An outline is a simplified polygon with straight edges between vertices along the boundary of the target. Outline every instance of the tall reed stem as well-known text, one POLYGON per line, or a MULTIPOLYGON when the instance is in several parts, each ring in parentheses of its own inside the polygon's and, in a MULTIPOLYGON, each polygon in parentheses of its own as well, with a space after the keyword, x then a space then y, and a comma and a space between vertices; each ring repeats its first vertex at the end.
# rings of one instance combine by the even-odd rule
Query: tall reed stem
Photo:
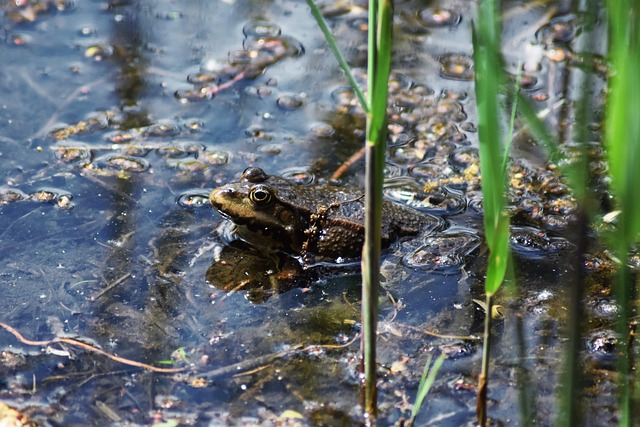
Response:
POLYGON ((377 411, 376 358, 377 305, 380 272, 382 211, 382 189, 386 147, 386 111, 388 91, 388 80, 391 62, 392 16, 392 0, 370 0, 369 7, 368 85, 369 104, 371 109, 367 115, 366 150, 365 216, 365 240, 362 259, 362 317, 363 329, 362 348, 365 380, 364 384, 365 410, 369 420, 374 420, 377 411))

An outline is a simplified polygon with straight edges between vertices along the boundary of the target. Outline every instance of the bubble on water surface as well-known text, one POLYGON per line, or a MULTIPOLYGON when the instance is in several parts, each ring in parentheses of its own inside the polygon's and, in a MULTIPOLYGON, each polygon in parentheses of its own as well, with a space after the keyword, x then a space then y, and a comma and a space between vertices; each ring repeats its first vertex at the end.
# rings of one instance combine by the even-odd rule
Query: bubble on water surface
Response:
POLYGON ((428 161, 423 163, 410 166, 408 169, 409 174, 424 181, 435 181, 448 178, 454 175, 454 171, 449 165, 443 164, 439 161, 435 162, 428 161))
POLYGON ((323 122, 318 122, 311 126, 310 130, 313 135, 318 138, 329 138, 335 134, 335 129, 331 124, 323 122))
POLYGON ((185 129, 193 133, 199 132, 205 125, 204 121, 200 120, 202 119, 193 118, 192 119, 188 119, 184 121, 183 126, 185 129))
POLYGON ((11 44, 15 46, 25 46, 30 44, 33 42, 33 38, 31 35, 22 33, 17 33, 19 34, 13 34, 11 37, 11 44))
POLYGON ((412 79, 408 76, 404 74, 395 72, 390 75, 389 80, 389 92, 400 91, 406 91, 411 89, 414 83, 412 79))
POLYGON ((568 240, 560 237, 552 237, 542 230, 535 227, 517 226, 511 228, 510 240, 512 250, 519 255, 529 259, 541 259, 549 257, 549 256, 571 248, 572 247, 568 240))
POLYGON ((156 149, 156 153, 159 157, 172 158, 181 158, 186 157, 191 154, 195 154, 205 150, 205 145, 196 142, 190 141, 176 141, 172 143, 161 147, 156 149))
POLYGON ((105 140, 106 140, 114 144, 124 144, 129 143, 135 140, 138 136, 137 132, 127 131, 125 132, 117 131, 108 133, 104 136, 105 140))
POLYGON ((292 37, 284 36, 277 37, 262 37, 255 39, 245 39, 243 43, 243 47, 245 51, 254 52, 260 52, 260 54, 271 55, 276 59, 284 56, 295 57, 304 54, 305 50, 302 44, 297 40, 292 37))
POLYGON ((245 136, 255 139, 271 140, 273 139, 273 135, 267 131, 267 129, 262 126, 256 124, 248 127, 244 130, 245 136))
POLYGON ((95 36, 97 32, 95 28, 91 26, 84 26, 80 28, 77 31, 80 36, 87 37, 95 36))
POLYGON ((608 330, 602 330, 591 334, 586 341, 586 345, 589 356, 604 367, 607 368, 612 368, 615 361, 616 350, 618 347, 618 338, 615 332, 608 330))
POLYGON ((282 144, 278 144, 274 143, 275 144, 266 144, 259 147, 258 146, 258 151, 263 154, 272 155, 277 155, 281 153, 283 148, 282 144))
POLYGON ((96 44, 90 46, 85 49, 84 54, 85 58, 90 58, 96 61, 101 61, 112 56, 113 54, 113 47, 107 44, 96 44))
POLYGON ((390 159, 393 163, 400 164, 413 164, 421 162, 425 158, 426 150, 422 147, 418 147, 410 145, 402 145, 393 147, 389 151, 390 155, 390 159))
POLYGON ((460 130, 467 132, 476 133, 477 131, 476 125, 472 122, 465 122, 460 125, 460 130))
POLYGON ((446 79, 465 81, 470 81, 474 79, 473 64, 473 59, 467 55, 450 53, 441 56, 438 61, 441 63, 440 76, 446 79))
POLYGON ((304 185, 308 185, 312 184, 315 180, 315 176, 305 168, 301 167, 294 167, 283 170, 281 173, 282 177, 291 181, 297 184, 304 185))
POLYGON ((161 121, 144 129, 143 135, 149 137, 170 137, 178 135, 180 132, 180 127, 175 123, 171 121, 161 121))
POLYGON ((254 37, 256 38, 268 36, 269 37, 275 37, 281 35, 281 30, 278 25, 265 20, 255 20, 246 24, 243 28, 243 33, 245 37, 254 37))
POLYGON ((263 54, 258 48, 252 50, 236 50, 228 52, 228 62, 233 66, 241 66, 250 64, 263 54))
POLYGON ((139 173, 147 171, 150 167, 150 163, 146 160, 140 157, 121 155, 108 155, 97 160, 98 165, 103 165, 113 170, 139 173))
POLYGON ((409 267, 432 271, 438 271, 444 273, 454 273, 464 266, 470 255, 479 248, 481 242, 481 238, 473 232, 461 232, 441 234, 436 236, 431 236, 426 238, 423 246, 403 258, 403 263, 409 267))
POLYGON ((483 214, 483 201, 481 192, 477 191, 473 191, 466 194, 467 200, 467 212, 474 214, 478 217, 481 217, 483 214))
POLYGON ((196 189, 183 192, 178 196, 177 201, 178 205, 188 208, 209 207, 209 192, 201 189, 196 189))
POLYGON ((70 163, 74 162, 87 163, 91 162, 92 153, 87 144, 70 141, 65 141, 64 144, 58 143, 52 146, 54 151, 54 155, 59 161, 70 163))
POLYGON ((169 145, 156 149, 156 153, 159 157, 170 158, 180 158, 185 157, 189 155, 183 148, 175 145, 169 145))
POLYGON ((0 206, 24 200, 28 197, 25 193, 17 189, 7 188, 0 188, 0 206))
POLYGON ((183 160, 175 162, 174 166, 179 170, 185 172, 193 173, 200 172, 206 170, 209 166, 205 163, 201 161, 197 160, 183 160))
POLYGON ((421 136, 419 137, 432 141, 438 141, 442 142, 447 141, 458 142, 466 140, 466 135, 459 130, 457 126, 446 117, 438 115, 431 116, 427 122, 418 123, 415 127, 416 132, 421 136))
POLYGON ((35 1, 16 0, 12 1, 2 1, 2 7, 7 18, 16 23, 34 22, 39 15, 54 12, 65 12, 73 10, 75 6, 73 1, 60 0, 52 1, 35 1))
POLYGON ((569 43, 574 39, 576 35, 575 16, 571 15, 567 15, 554 18, 546 24, 539 28, 536 33, 536 39, 541 43, 565 44, 569 43))
POLYGON ((359 105, 358 99, 354 92, 352 88, 348 86, 342 86, 337 88, 332 91, 331 96, 335 103, 339 105, 350 106, 354 106, 359 105))
POLYGON ((348 20, 348 25, 355 30, 364 32, 368 30, 368 18, 366 17, 356 17, 348 20))
POLYGON ((590 305, 591 310, 594 315, 605 318, 611 319, 619 313, 620 307, 613 299, 604 298, 596 301, 590 305))
POLYGON ((383 176, 387 179, 402 176, 404 173, 404 169, 400 167, 393 164, 387 163, 384 168, 383 171, 383 176))
POLYGON ((290 111, 298 109, 303 107, 305 103, 303 95, 297 94, 289 94, 280 96, 277 100, 277 104, 281 109, 290 111))
POLYGON ((450 158, 453 164, 458 166, 465 167, 479 163, 479 156, 478 149, 473 147, 462 147, 451 154, 450 158))
POLYGON ((219 82, 220 79, 218 73, 206 72, 197 73, 191 74, 187 76, 187 81, 192 84, 198 84, 200 85, 215 82, 219 82))
POLYGON ((325 18, 332 18, 348 14, 352 10, 354 6, 348 1, 344 0, 338 0, 322 4, 318 6, 322 14, 325 18))
POLYGON ((155 16, 158 19, 170 21, 174 21, 179 19, 183 17, 183 13, 179 11, 168 11, 164 12, 157 12, 155 16))
POLYGON ((72 209, 74 206, 71 201, 73 198, 72 194, 64 190, 57 189, 51 188, 44 188, 31 193, 28 197, 31 200, 36 201, 42 203, 53 204, 62 209, 72 209))
POLYGON ((231 155, 228 151, 217 149, 209 149, 199 154, 198 159, 199 159, 210 165, 217 166, 223 166, 229 163, 231 155))
POLYGON ((436 114, 448 117, 457 122, 462 122, 466 120, 467 116, 461 103, 457 100, 444 98, 444 99, 439 100, 436 106, 436 114))
POLYGON ((184 104, 191 102, 197 102, 212 99, 213 95, 211 91, 206 88, 199 88, 193 89, 190 88, 186 89, 179 89, 174 92, 174 97, 179 103, 184 104))
POLYGON ((129 144, 129 145, 118 146, 120 155, 129 156, 140 157, 144 157, 149 153, 150 149, 146 146, 142 145, 129 144))
POLYGON ((461 20, 461 15, 456 11, 451 9, 437 8, 427 8, 418 12, 419 21, 425 26, 429 28, 448 27, 457 26, 461 20))
POLYGON ((432 213, 440 215, 451 215, 463 212, 466 207, 466 201, 462 194, 456 191, 443 187, 425 193, 416 183, 406 177, 402 177, 392 180, 388 180, 383 191, 385 196, 390 199, 423 212, 432 213))
POLYGON ((456 342, 449 344, 438 345, 441 353, 445 355, 447 359, 458 359, 466 357, 473 355, 476 351, 476 346, 473 342, 469 341, 462 342, 456 342))

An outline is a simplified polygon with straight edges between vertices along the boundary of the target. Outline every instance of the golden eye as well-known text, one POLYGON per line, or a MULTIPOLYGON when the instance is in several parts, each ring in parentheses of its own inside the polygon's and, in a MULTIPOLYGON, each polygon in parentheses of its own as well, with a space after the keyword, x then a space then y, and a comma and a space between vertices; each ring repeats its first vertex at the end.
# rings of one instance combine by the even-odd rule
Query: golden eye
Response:
POLYGON ((261 185, 257 185, 250 189, 249 197, 250 201, 254 204, 259 206, 263 206, 268 204, 272 201, 272 196, 271 192, 267 186, 261 185))

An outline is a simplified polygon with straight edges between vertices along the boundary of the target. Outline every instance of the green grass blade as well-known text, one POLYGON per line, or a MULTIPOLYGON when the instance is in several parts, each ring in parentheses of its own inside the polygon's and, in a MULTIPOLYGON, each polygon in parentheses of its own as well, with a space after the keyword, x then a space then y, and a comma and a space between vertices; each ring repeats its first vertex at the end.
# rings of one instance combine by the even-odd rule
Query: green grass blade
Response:
POLYGON ((490 245, 491 251, 489 254, 485 284, 485 291, 489 296, 493 296, 498 291, 504 280, 506 274, 509 258, 510 228, 510 218, 504 211, 498 218, 498 222, 493 234, 494 241, 490 245))
POLYGON ((509 123, 509 127, 505 144, 503 156, 502 168, 505 174, 507 173, 507 169, 509 158, 510 149, 514 131, 516 115, 518 106, 518 95, 520 91, 520 84, 522 73, 522 61, 519 61, 515 81, 513 100, 510 117, 509 123))
POLYGON ((479 146, 482 181, 484 220, 486 241, 490 251, 487 278, 485 282, 486 293, 494 294, 500 286, 505 276, 507 263, 509 219, 503 213, 505 202, 506 169, 502 166, 506 155, 503 142, 504 136, 500 122, 506 115, 498 97, 503 83, 503 67, 499 51, 499 29, 496 0, 480 2, 477 32, 474 28, 474 58, 476 70, 476 93, 478 112, 478 132, 480 141, 479 146))
POLYGON ((392 30, 392 16, 393 10, 391 0, 379 0, 377 8, 379 13, 378 18, 378 22, 376 25, 375 50, 372 72, 369 73, 369 81, 373 83, 370 85, 371 109, 369 125, 367 131, 367 143, 374 143, 378 141, 386 144, 386 114, 388 90, 388 80, 390 72, 391 62, 392 30))
POLYGON ((499 8, 498 0, 484 0, 479 2, 478 11, 477 28, 473 28, 473 39, 475 71, 475 87, 478 119, 479 150, 482 185, 485 238, 489 251, 485 288, 487 310, 485 314, 485 328, 482 364, 478 384, 476 415, 478 424, 484 427, 487 423, 487 401, 489 385, 488 373, 489 369, 491 333, 491 311, 494 295, 503 283, 507 269, 509 257, 509 216, 505 213, 506 163, 504 133, 501 123, 506 115, 499 98, 504 81, 503 63, 500 53, 500 29, 498 12, 499 8))
POLYGON ((331 50, 347 78, 350 85, 354 91, 364 111, 369 112, 370 108, 366 98, 355 78, 349 66, 341 52, 326 22, 319 9, 313 0, 306 0, 316 21, 324 36, 331 50))
POLYGON ((634 243, 638 241, 640 230, 640 198, 636 187, 640 181, 640 124, 637 115, 640 110, 640 88, 637 77, 640 72, 640 29, 638 25, 640 18, 640 6, 637 1, 629 0, 607 1, 609 20, 609 55, 612 71, 609 81, 609 94, 607 107, 605 137, 611 181, 611 188, 620 211, 611 247, 622 264, 616 281, 615 292, 620 308, 620 318, 617 330, 620 338, 617 349, 617 368, 620 379, 618 388, 620 417, 619 426, 630 426, 638 415, 634 406, 633 376, 637 375, 629 364, 632 357, 627 340, 632 312, 631 306, 638 301, 631 301, 633 283, 631 279, 628 264, 629 251, 634 243))
POLYGON ((417 393, 416 398, 408 424, 409 427, 413 426, 415 419, 419 412, 425 399, 428 394, 445 359, 444 354, 441 354, 431 366, 432 359, 432 355, 429 353, 421 378, 417 393))

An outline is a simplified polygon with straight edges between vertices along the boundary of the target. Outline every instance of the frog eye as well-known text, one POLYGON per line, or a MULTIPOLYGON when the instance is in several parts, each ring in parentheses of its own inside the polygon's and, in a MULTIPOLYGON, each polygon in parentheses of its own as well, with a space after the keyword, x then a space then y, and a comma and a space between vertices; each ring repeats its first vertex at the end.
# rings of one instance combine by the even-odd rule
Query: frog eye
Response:
POLYGON ((249 198, 252 203, 259 206, 263 206, 269 204, 272 199, 272 194, 270 190, 267 186, 261 185, 257 185, 252 187, 249 194, 249 198))

